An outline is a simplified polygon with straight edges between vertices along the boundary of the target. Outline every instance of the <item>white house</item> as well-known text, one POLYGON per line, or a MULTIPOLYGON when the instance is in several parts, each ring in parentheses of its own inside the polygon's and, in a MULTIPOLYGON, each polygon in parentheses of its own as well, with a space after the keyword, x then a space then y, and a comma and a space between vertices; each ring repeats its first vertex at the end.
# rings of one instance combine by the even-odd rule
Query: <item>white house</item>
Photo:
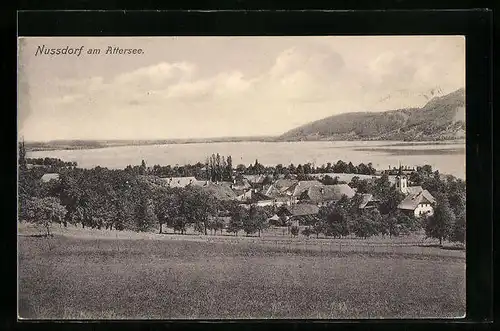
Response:
POLYGON ((407 195, 405 199, 398 205, 398 209, 407 212, 413 213, 415 217, 432 216, 434 212, 434 206, 436 201, 432 195, 426 190, 423 190, 419 192, 407 195))
POLYGON ((436 201, 434 197, 426 190, 425 190, 420 186, 408 186, 408 183, 406 175, 396 176, 396 182, 395 184, 397 189, 406 196, 404 200, 398 205, 398 209, 409 213, 413 213, 415 217, 420 217, 425 215, 432 216, 434 212, 434 208, 436 201))

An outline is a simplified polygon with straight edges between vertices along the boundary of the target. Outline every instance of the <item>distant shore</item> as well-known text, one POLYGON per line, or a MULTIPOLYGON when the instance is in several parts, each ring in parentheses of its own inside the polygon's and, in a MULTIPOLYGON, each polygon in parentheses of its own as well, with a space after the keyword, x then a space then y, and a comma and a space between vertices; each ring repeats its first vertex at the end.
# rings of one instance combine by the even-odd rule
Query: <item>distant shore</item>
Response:
MULTIPOLYGON (((25 142, 27 151, 32 152, 41 151, 64 150, 97 149, 113 147, 136 146, 179 144, 214 143, 220 143, 225 142, 229 143, 240 142, 311 142, 326 141, 321 139, 315 140, 283 140, 278 137, 261 136, 263 137, 233 137, 211 138, 189 139, 152 140, 57 140, 45 142, 25 142)), ((357 139, 355 140, 346 140, 350 142, 361 141, 379 141, 396 142, 390 146, 398 146, 456 144, 465 144, 465 139, 443 140, 426 141, 420 140, 411 141, 379 140, 368 139, 366 140, 357 139)), ((340 140, 327 140, 330 141, 342 141, 340 140)))

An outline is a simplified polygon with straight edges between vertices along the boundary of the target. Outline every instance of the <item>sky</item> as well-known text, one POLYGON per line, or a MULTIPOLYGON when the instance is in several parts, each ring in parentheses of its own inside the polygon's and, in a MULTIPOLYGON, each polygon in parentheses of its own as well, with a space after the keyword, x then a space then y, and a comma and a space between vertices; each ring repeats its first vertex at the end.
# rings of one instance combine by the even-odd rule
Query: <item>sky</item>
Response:
POLYGON ((463 36, 321 36, 281 37, 77 37, 18 38, 18 134, 28 141, 43 141, 63 139, 157 139, 279 135, 298 126, 329 116, 346 112, 379 111, 422 106, 434 95, 448 93, 465 86, 465 40, 463 36), (46 48, 83 48, 81 55, 35 55, 42 46, 46 48), (104 54, 108 46, 114 47, 142 49, 142 54, 104 54), (101 49, 101 54, 87 54, 88 49, 101 49))

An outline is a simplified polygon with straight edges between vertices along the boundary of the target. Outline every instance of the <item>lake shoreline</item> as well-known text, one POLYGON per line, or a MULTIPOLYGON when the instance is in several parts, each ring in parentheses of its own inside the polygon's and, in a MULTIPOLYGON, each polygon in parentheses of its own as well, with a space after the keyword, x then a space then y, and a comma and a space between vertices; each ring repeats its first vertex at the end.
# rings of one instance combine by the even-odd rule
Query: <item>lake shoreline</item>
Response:
MULTIPOLYGON (((464 139, 427 141, 423 140, 406 141, 394 140, 295 140, 285 141, 263 138, 259 139, 240 140, 236 139, 232 140, 217 139, 213 140, 208 139, 206 140, 180 141, 172 141, 168 140, 162 141, 153 140, 149 141, 139 141, 135 144, 133 141, 109 143, 109 141, 94 141, 95 144, 83 145, 78 144, 76 145, 57 145, 57 142, 39 143, 41 142, 26 143, 26 152, 33 152, 54 151, 75 150, 80 150, 103 149, 115 147, 128 147, 133 146, 137 147, 146 146, 177 145, 223 143, 239 143, 250 142, 257 143, 261 142, 268 143, 295 143, 299 142, 303 143, 326 142, 364 142, 368 141, 373 142, 384 142, 391 143, 390 146, 408 146, 431 145, 459 144, 463 144, 467 143, 464 139), (31 144, 46 144, 49 146, 43 147, 32 147, 31 144)), ((78 143, 83 141, 74 141, 78 143)))
POLYGON ((147 166, 162 165, 180 166, 190 164, 205 163, 208 156, 218 153, 225 156, 231 156, 234 166, 242 164, 247 166, 256 162, 266 166, 310 164, 316 167, 330 163, 334 164, 341 160, 358 165, 371 163, 374 168, 379 170, 390 169, 400 164, 414 168, 427 164, 442 173, 465 179, 465 144, 455 141, 442 142, 430 144, 424 143, 393 141, 354 141, 334 142, 314 141, 302 142, 258 142, 247 141, 243 142, 193 143, 187 144, 116 146, 104 148, 40 151, 28 151, 26 158, 56 158, 68 162, 76 162, 79 168, 93 168, 98 166, 110 169, 123 169, 128 166, 140 165, 143 160, 147 166))

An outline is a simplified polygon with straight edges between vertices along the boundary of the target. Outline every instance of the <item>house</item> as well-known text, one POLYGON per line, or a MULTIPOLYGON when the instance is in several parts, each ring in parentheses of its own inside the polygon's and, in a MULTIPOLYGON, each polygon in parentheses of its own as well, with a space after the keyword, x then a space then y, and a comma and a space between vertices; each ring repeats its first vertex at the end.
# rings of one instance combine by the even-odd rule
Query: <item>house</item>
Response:
POLYGON ((434 208, 436 201, 434 197, 426 190, 421 190, 420 192, 408 194, 403 201, 396 207, 404 212, 413 214, 416 217, 420 217, 425 215, 432 216, 434 212, 434 208))
POLYGON ((195 177, 168 177, 164 178, 160 178, 167 184, 168 187, 174 187, 183 188, 187 186, 192 184, 197 181, 195 177))
POLYGON ((214 196, 217 200, 226 201, 232 200, 236 200, 237 196, 235 192, 228 185, 215 183, 207 181, 203 182, 198 181, 192 184, 199 186, 206 192, 214 196))
POLYGON ((304 203, 294 204, 295 205, 286 206, 279 212, 279 216, 285 215, 288 221, 290 221, 292 226, 306 225, 310 224, 316 220, 316 217, 319 211, 319 207, 314 204, 304 203))
POLYGON ((265 175, 243 175, 243 178, 247 180, 252 186, 262 186, 267 176, 265 175))
POLYGON ((48 182, 52 180, 56 180, 56 182, 60 178, 58 173, 46 173, 41 177, 41 181, 44 182, 48 182))
POLYGON ((247 201, 252 199, 252 197, 253 189, 249 189, 245 190, 233 190, 237 196, 236 196, 235 200, 240 201, 247 201))
POLYGON ((306 200, 311 203, 321 206, 340 200, 344 196, 350 199, 355 196, 355 191, 351 187, 346 184, 338 184, 334 185, 318 185, 312 186, 302 193, 299 200, 306 200))
POLYGON ((360 209, 367 210, 371 209, 376 208, 379 206, 380 200, 376 199, 372 194, 362 194, 361 199, 362 197, 361 202, 359 206, 360 209))
POLYGON ((281 201, 288 200, 292 197, 295 186, 294 185, 299 182, 297 180, 281 179, 277 180, 271 185, 264 190, 263 189, 263 193, 267 196, 271 198, 277 199, 281 201))
POLYGON ((243 177, 239 177, 241 178, 235 178, 233 181, 231 188, 234 190, 245 190, 251 188, 251 185, 249 181, 243 177))
POLYGON ((268 218, 267 220, 270 224, 275 225, 279 224, 280 219, 278 215, 276 214, 272 215, 274 216, 268 218))
POLYGON ((308 181, 299 181, 289 188, 289 189, 292 193, 292 197, 296 200, 297 199, 301 196, 303 192, 307 191, 310 187, 317 186, 325 187, 324 186, 326 185, 324 185, 320 182, 316 180, 310 180, 308 181))

